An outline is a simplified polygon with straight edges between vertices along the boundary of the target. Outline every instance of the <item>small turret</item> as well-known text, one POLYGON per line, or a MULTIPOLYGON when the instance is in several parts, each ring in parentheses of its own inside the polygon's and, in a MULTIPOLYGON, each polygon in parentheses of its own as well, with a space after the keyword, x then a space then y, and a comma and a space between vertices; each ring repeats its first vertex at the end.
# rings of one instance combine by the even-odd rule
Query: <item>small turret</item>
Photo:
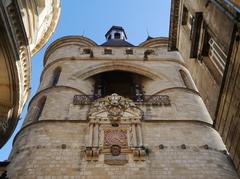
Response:
POLYGON ((107 41, 108 40, 114 39, 117 40, 127 40, 127 38, 126 34, 124 30, 121 26, 112 26, 105 35, 107 41))
POLYGON ((134 46, 126 41, 127 40, 127 36, 124 30, 121 26, 112 26, 105 35, 107 41, 106 42, 102 44, 102 46, 106 46, 119 47, 131 47, 134 46))

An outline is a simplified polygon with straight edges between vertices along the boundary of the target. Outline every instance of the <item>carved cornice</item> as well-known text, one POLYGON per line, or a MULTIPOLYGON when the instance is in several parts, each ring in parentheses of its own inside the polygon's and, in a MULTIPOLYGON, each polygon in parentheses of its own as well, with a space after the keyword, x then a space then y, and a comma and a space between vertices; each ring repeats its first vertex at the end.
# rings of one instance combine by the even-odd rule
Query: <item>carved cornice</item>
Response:
POLYGON ((19 117, 22 111, 23 107, 26 102, 29 95, 31 72, 31 68, 30 55, 28 47, 28 40, 25 33, 24 27, 18 7, 17 1, 12 1, 2 2, 1 0, 0 7, 0 16, 2 23, 1 35, 1 39, 3 56, 4 60, 9 64, 7 67, 9 82, 10 85, 9 92, 11 95, 11 99, 8 100, 9 106, 1 112, 1 121, 0 128, 1 126, 0 135, 0 147, 4 144, 11 135, 16 126, 19 117))
POLYGON ((25 33, 24 28, 24 27, 18 7, 16 2, 14 0, 14 2, 10 4, 7 8, 7 10, 12 28, 12 32, 15 37, 16 45, 16 50, 18 53, 18 57, 19 61, 16 62, 18 72, 18 76, 19 80, 21 83, 19 84, 20 88, 20 99, 19 103, 21 112, 22 108, 26 101, 28 97, 30 92, 31 72, 31 59, 28 46, 28 40, 25 33))

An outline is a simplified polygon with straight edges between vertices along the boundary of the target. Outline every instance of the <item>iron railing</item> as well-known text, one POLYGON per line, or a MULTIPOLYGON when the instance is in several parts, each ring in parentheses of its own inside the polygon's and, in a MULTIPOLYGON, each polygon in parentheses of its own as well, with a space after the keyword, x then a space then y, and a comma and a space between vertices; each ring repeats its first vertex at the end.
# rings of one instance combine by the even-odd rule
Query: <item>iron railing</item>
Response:
MULTIPOLYGON (((133 96, 126 97, 132 100, 137 104, 153 105, 162 106, 171 106, 171 102, 169 96, 167 95, 137 95, 133 96)), ((73 104, 76 105, 89 105, 93 103, 96 100, 105 96, 91 95, 75 95, 73 99, 73 104)))

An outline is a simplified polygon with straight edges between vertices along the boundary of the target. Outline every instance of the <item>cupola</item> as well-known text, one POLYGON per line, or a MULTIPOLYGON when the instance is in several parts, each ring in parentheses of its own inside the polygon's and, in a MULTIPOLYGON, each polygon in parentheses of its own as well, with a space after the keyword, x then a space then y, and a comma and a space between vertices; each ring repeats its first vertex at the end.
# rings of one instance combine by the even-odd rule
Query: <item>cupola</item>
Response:
POLYGON ((102 44, 102 46, 106 46, 119 47, 131 47, 134 46, 126 41, 127 40, 127 36, 124 30, 121 26, 112 26, 105 35, 107 41, 106 42, 102 44))
POLYGON ((108 40, 114 39, 119 40, 127 40, 127 38, 126 34, 124 30, 121 26, 112 26, 105 35, 107 41, 108 40))

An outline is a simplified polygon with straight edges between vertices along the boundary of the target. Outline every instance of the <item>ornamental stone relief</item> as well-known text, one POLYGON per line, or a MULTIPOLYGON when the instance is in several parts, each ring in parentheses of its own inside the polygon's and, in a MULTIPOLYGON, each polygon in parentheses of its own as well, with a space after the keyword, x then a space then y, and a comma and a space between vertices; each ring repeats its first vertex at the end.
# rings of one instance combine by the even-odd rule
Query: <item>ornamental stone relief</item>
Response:
POLYGON ((0 105, 0 133, 4 134, 5 132, 6 134, 8 127, 9 129, 9 120, 11 119, 13 111, 14 110, 9 107, 3 106, 5 105, 0 105))
POLYGON ((91 106, 89 114, 89 119, 98 120, 103 120, 107 121, 109 120, 113 122, 115 121, 125 120, 123 121, 130 120, 139 120, 143 117, 142 112, 135 104, 132 100, 123 97, 116 94, 111 94, 113 95, 98 99, 92 106, 91 106))
POLYGON ((104 160, 106 159, 105 163, 110 164, 124 164, 128 162, 129 155, 132 155, 134 160, 145 160, 145 150, 143 146, 142 136, 141 121, 143 113, 131 100, 123 97, 116 94, 111 95, 99 99, 94 102, 90 108, 89 115, 89 142, 86 148, 85 152, 86 156, 86 160, 90 161, 93 160, 98 160, 100 154, 104 155, 104 160))

